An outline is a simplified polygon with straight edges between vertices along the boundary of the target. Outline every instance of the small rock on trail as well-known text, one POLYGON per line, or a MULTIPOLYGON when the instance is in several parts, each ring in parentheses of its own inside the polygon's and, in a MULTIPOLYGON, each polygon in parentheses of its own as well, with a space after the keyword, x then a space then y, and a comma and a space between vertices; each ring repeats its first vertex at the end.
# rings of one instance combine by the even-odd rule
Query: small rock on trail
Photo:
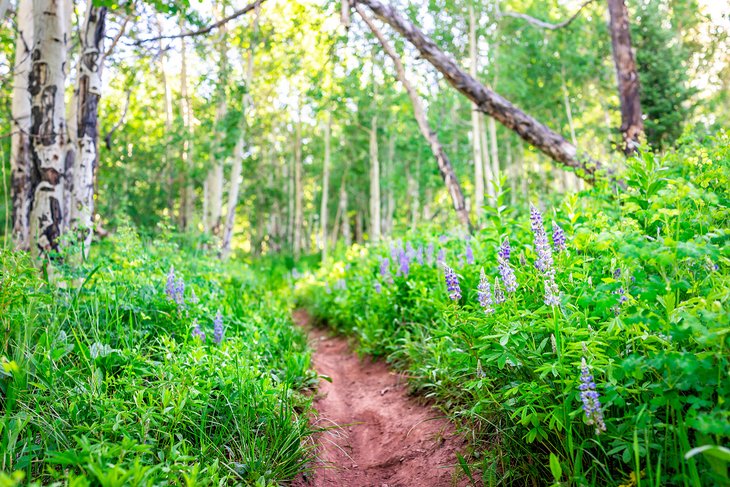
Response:
POLYGON ((307 479, 297 479, 294 486, 383 487, 417 487, 469 485, 462 474, 460 479, 456 454, 466 443, 455 433, 453 426, 437 410, 419 403, 407 395, 406 380, 388 369, 384 363, 358 359, 350 350, 346 338, 329 336, 325 330, 311 328, 309 315, 303 309, 294 312, 295 321, 308 330, 313 352, 313 364, 318 373, 331 378, 332 382, 321 380, 315 405, 319 415, 314 419, 316 428, 333 428, 318 434, 317 458, 307 479))

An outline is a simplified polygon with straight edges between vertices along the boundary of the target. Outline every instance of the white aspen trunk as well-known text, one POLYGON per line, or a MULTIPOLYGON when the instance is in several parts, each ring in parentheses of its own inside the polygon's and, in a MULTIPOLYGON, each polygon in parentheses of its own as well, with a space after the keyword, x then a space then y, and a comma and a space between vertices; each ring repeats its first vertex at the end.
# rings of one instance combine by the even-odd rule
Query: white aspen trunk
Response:
MULTIPOLYGON (((223 138, 221 132, 220 124, 225 117, 227 111, 226 96, 227 72, 227 31, 224 23, 219 29, 218 49, 219 61, 219 76, 217 86, 217 103, 215 115, 215 133, 211 155, 211 167, 206 179, 206 200, 204 205, 207 212, 204 212, 204 231, 217 236, 221 234, 221 223, 223 200, 224 166, 220 150, 223 138)), ((225 9, 223 8, 216 17, 221 18, 225 17, 225 9)))
POLYGON ((370 170, 370 241, 377 244, 380 240, 381 234, 381 218, 380 211, 381 207, 380 188, 380 171, 378 155, 377 130, 377 117, 372 117, 371 122, 369 144, 370 170))
MULTIPOLYGON (((185 38, 181 38, 181 107, 184 129, 182 152, 182 160, 184 168, 184 179, 182 187, 182 193, 180 213, 180 226, 182 231, 186 231, 192 224, 194 201, 194 190, 192 176, 194 165, 192 157, 193 122, 192 107, 191 100, 188 92, 187 75, 187 52, 185 38)), ((181 15, 180 20, 181 31, 183 31, 184 21, 181 15)))
POLYGON ((303 222, 303 187, 302 174, 303 170, 302 163, 302 141, 301 114, 297 114, 297 121, 295 125, 294 167, 294 192, 295 196, 294 200, 294 219, 293 242, 293 251, 295 259, 300 256, 302 248, 303 222))
MULTIPOLYGON (((172 166, 172 159, 170 153, 170 137, 172 134, 172 122, 173 118, 172 109, 172 94, 169 86, 167 74, 165 50, 161 38, 158 42, 159 55, 158 59, 159 63, 158 67, 164 95, 165 125, 164 147, 163 160, 167 173, 168 197, 167 205, 169 213, 172 215, 174 200, 175 169, 172 166)), ((159 36, 163 37, 163 28, 158 14, 155 14, 155 20, 159 36)))
MULTIPOLYGON (((471 104, 472 110, 471 114, 472 128, 472 141, 474 168, 474 197, 473 201, 475 224, 477 228, 480 228, 482 219, 484 202, 484 174, 482 162, 482 150, 480 136, 480 130, 478 106, 472 102, 471 104)), ((469 3, 469 43, 470 65, 470 75, 477 80, 478 72, 477 43, 476 28, 476 20, 473 5, 469 3)))
MULTIPOLYGON (((30 250, 30 213, 32 201, 30 138, 31 118, 31 99, 28 89, 28 82, 31 69, 31 51, 33 47, 33 0, 19 0, 16 15, 17 29, 15 49, 15 59, 13 75, 13 94, 11 110, 12 122, 11 149, 11 178, 13 237, 14 247, 19 250, 30 250)), ((9 1, 3 2, 3 7, 7 8, 9 1)), ((4 16, 4 11, 0 17, 4 16)))
POLYGON ((344 29, 349 29, 350 25, 350 5, 349 0, 341 0, 341 24, 346 28, 344 29))
POLYGON ((490 160, 490 150, 487 137, 486 124, 487 126, 483 113, 478 113, 479 125, 479 135, 482 155, 483 171, 486 193, 488 196, 490 205, 494 206, 496 195, 493 181, 495 180, 492 171, 492 166, 490 160))
POLYGON ((423 214, 423 219, 428 223, 433 218, 433 214, 431 206, 432 201, 433 197, 433 191, 431 187, 426 187, 424 191, 423 214))
POLYGON ((500 184, 500 167, 498 145, 497 132, 495 119, 491 117, 488 117, 488 124, 490 140, 491 163, 492 175, 493 180, 496 184, 500 184))
POLYGON ((385 227, 385 231, 388 235, 392 235, 393 229, 395 205, 395 190, 394 186, 395 162, 395 140, 394 131, 391 130, 388 147, 387 172, 386 180, 387 182, 386 207, 386 214, 385 219, 386 223, 385 227))
MULTIPOLYGON (((252 102, 250 91, 252 84, 254 72, 254 43, 252 42, 249 48, 247 59, 246 79, 247 89, 242 101, 242 115, 240 123, 241 133, 238 139, 235 147, 227 206, 227 210, 221 245, 221 257, 223 260, 227 259, 230 253, 233 231, 241 181, 242 168, 244 153, 244 139, 246 135, 246 130, 248 126, 246 117, 252 102)), ((253 22, 253 29, 254 39, 257 35, 260 10, 259 6, 256 6, 255 15, 253 22)), ((221 182, 223 177, 221 174, 221 182)))
POLYGON ((66 153, 67 143, 64 94, 67 39, 65 12, 64 6, 53 0, 33 0, 34 45, 31 57, 32 63, 28 89, 31 95, 31 117, 30 144, 33 169, 31 179, 33 194, 30 221, 31 254, 42 261, 49 259, 51 253, 58 250, 63 228, 66 153))
POLYGON ((416 168, 415 175, 411 174, 409 178, 409 193, 411 201, 411 230, 415 231, 417 227, 420 210, 420 190, 419 186, 420 172, 420 158, 416 164, 416 168))
POLYGON ((75 132, 71 134, 75 141, 76 146, 70 209, 69 208, 70 228, 78 242, 82 245, 84 259, 88 258, 93 232, 94 200, 94 186, 95 174, 98 162, 98 106, 101 95, 102 83, 101 75, 103 58, 103 46, 105 31, 106 7, 95 7, 89 2, 81 34, 81 55, 78 65, 77 86, 74 98, 75 104, 75 132))
POLYGON ((364 243, 364 223, 363 212, 358 208, 355 215, 355 239, 356 243, 360 244, 364 243))
POLYGON ((340 198, 340 205, 342 217, 342 235, 345 245, 349 247, 352 243, 352 239, 350 226, 348 204, 348 197, 346 185, 346 179, 343 177, 339 198, 340 198))
POLYGON ((322 194, 320 212, 320 240, 322 255, 321 254, 322 263, 326 263, 328 256, 328 214, 329 192, 331 137, 331 130, 332 120, 331 113, 327 113, 327 120, 324 126, 324 156, 323 167, 322 194))
MULTIPOLYGON (((5 15, 10 4, 10 0, 0 0, 0 20, 4 19, 5 15)), ((18 19, 20 16, 19 14, 20 10, 20 6, 18 6, 18 19)))

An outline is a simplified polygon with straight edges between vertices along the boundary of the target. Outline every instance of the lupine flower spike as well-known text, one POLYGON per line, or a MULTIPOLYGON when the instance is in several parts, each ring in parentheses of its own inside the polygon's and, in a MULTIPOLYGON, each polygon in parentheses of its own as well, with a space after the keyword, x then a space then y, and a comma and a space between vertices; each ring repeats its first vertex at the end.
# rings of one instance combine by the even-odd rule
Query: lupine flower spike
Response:
POLYGON ((511 252, 509 241, 505 239, 499 249, 497 258, 499 266, 498 266, 500 275, 505 286, 506 291, 509 293, 514 293, 518 286, 514 272, 509 263, 510 252, 511 252))
POLYGON ((447 265, 443 263, 446 284, 450 299, 456 301, 460 300, 462 296, 460 287, 458 277, 454 271, 447 265))
POLYGON ((175 273, 174 268, 172 265, 167 276, 166 286, 165 290, 166 294, 169 299, 174 301, 175 291, 175 273))
POLYGON ((472 248, 469 242, 468 241, 466 242, 465 253, 466 262, 469 266, 474 264, 474 257, 472 248))
POLYGON ((214 319, 214 328, 213 339, 216 344, 220 344, 222 341, 224 336, 223 319, 220 310, 219 310, 216 315, 214 319))
POLYGON ((541 213, 534 205, 531 205, 530 213, 531 227, 534 237, 534 244, 537 255, 537 260, 535 263, 536 268, 541 272, 546 273, 553 268, 553 263, 552 250, 549 244, 547 235, 545 230, 541 213))
POLYGON ((596 435, 606 431, 604 420, 599 397, 593 377, 588 368, 585 358, 581 359, 581 382, 579 388, 584 411, 588 425, 594 426, 596 435))
POLYGON ((197 320, 193 321, 194 327, 192 332, 192 336, 204 342, 206 339, 206 335, 202 330, 197 322, 197 320))
POLYGON ((499 279, 500 278, 495 278, 494 295, 495 302, 498 304, 501 304, 505 302, 506 298, 503 290, 500 284, 499 279))
POLYGON ((480 272, 480 280, 479 284, 477 288, 478 292, 478 297, 480 305, 484 310, 488 314, 493 313, 494 311, 491 289, 490 284, 486 276, 483 267, 480 272))
POLYGON ((552 233, 553 241, 553 246, 556 253, 559 253, 567 249, 565 232, 557 223, 553 222, 553 235, 552 233))

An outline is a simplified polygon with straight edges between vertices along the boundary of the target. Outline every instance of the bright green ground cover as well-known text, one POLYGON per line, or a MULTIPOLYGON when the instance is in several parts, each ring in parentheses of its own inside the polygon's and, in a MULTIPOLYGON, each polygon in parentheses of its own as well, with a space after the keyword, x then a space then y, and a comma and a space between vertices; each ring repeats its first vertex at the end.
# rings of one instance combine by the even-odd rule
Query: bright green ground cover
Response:
POLYGON ((278 293, 265 289, 254 272, 236 264, 221 265, 215 259, 158 241, 151 249, 129 230, 114 237, 92 260, 97 265, 77 274, 88 277, 82 288, 69 290, 49 288, 35 273, 24 255, 2 253, 0 296, 1 349, 0 388, 0 473, 0 485, 14 485, 9 476, 45 484, 57 481, 79 486, 268 484, 290 479, 306 465, 310 431, 306 418, 311 403, 297 391, 314 384, 304 335, 291 324, 288 303, 278 293), (224 336, 220 343, 215 342, 214 319, 220 310, 224 336), (207 340, 193 336, 196 321, 207 340), (169 270, 175 266, 171 289, 166 289, 169 270))
POLYGON ((487 227, 468 242, 459 233, 423 233, 377 247, 354 247, 339 261, 299 281, 299 298, 317 317, 339 330, 357 336, 362 352, 382 356, 409 375, 414 390, 431 397, 466 429, 474 450, 462 465, 472 476, 481 474, 486 485, 541 485, 553 479, 566 485, 726 485, 730 451, 730 391, 730 138, 721 134, 701 142, 687 138, 676 152, 660 158, 649 154, 630 163, 624 175, 627 189, 615 192, 605 186, 561 201, 542 202, 548 247, 553 247, 552 222, 559 224, 567 235, 567 249, 552 254, 559 305, 546 305, 545 281, 550 288, 550 273, 537 270, 538 251, 527 205, 501 208, 491 213, 487 227), (501 275, 496 252, 505 238, 512 246, 509 264, 519 286, 488 313, 479 303, 480 269, 484 268, 495 301, 495 278, 501 275), (442 268, 437 263, 440 252, 458 275, 461 297, 447 289, 442 268), (600 408, 591 400, 594 389, 599 396, 600 408), (475 262, 467 256, 470 245, 475 262))

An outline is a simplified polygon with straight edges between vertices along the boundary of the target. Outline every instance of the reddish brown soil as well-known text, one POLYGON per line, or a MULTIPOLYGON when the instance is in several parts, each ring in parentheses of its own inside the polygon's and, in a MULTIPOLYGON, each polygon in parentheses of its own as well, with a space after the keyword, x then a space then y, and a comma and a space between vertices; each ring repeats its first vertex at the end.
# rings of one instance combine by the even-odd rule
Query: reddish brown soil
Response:
POLYGON ((332 428, 319 434, 317 456, 312 472, 306 479, 297 479, 296 486, 335 486, 416 487, 466 485, 466 478, 459 479, 456 452, 464 447, 464 440, 454 433, 454 428, 437 410, 419 403, 407 394, 406 380, 388 369, 385 364, 368 359, 360 360, 349 348, 345 338, 330 336, 327 331, 310 327, 307 313, 299 309, 294 314, 295 321, 308 330, 313 351, 313 366, 319 374, 331 378, 332 382, 321 380, 315 403, 318 415, 313 421, 316 428, 332 428))

